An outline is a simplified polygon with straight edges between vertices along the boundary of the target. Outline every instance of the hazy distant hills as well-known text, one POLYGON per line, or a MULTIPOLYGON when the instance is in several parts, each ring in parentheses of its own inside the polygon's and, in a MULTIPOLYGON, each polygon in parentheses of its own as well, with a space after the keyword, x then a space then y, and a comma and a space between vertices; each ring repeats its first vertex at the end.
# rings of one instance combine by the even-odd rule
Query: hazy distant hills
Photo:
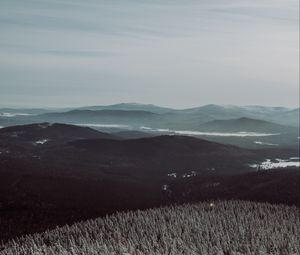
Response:
POLYGON ((159 113, 157 114, 172 112, 177 110, 171 109, 173 108, 162 107, 150 104, 127 103, 119 103, 121 104, 117 104, 105 106, 91 106, 81 107, 77 109, 80 110, 113 110, 132 111, 146 111, 154 113, 159 113))
POLYGON ((278 133, 294 132, 298 130, 298 129, 293 127, 289 127, 282 125, 262 120, 254 119, 244 117, 242 118, 223 120, 214 120, 203 124, 200 128, 208 131, 217 132, 240 132, 242 131, 247 132, 278 133))
POLYGON ((294 109, 283 107, 254 106, 237 106, 231 105, 225 106, 212 104, 203 106, 185 109, 180 110, 152 105, 139 104, 133 103, 124 103, 120 104, 105 106, 98 106, 78 108, 80 109, 101 110, 105 109, 114 110, 147 111, 160 114, 164 114, 172 116, 173 114, 177 114, 179 116, 184 115, 197 116, 201 122, 206 122, 211 120, 220 119, 227 119, 240 118, 244 117, 256 119, 266 120, 285 125, 290 125, 295 126, 299 125, 299 108, 294 109))
POLYGON ((39 123, 44 122, 73 124, 91 127, 104 132, 113 133, 122 132, 119 137, 128 138, 137 138, 168 134, 182 134, 200 137, 211 141, 236 145, 248 148, 254 148, 274 146, 292 147, 294 148, 298 146, 299 138, 299 108, 295 109, 280 107, 250 106, 234 106, 208 105, 187 109, 179 110, 151 105, 128 103, 105 106, 90 106, 73 109, 58 109, 54 112, 49 112, 49 108, 44 111, 40 109, 35 110, 29 109, 18 109, 13 112, 4 112, 9 109, 0 110, 0 127, 22 124, 39 123), (226 137, 226 133, 236 133, 238 132, 266 133, 267 135, 236 137, 238 136, 226 137), (206 134, 209 132, 214 132, 219 134, 206 134))
POLYGON ((117 123, 120 124, 134 124, 137 122, 142 123, 150 119, 154 118, 157 114, 150 112, 146 111, 132 110, 131 111, 127 110, 72 110, 72 111, 56 113, 48 113, 40 115, 35 116, 34 119, 45 120, 59 122, 64 121, 76 123, 86 123, 86 122, 90 123, 113 124, 117 123))
POLYGON ((240 118, 244 117, 248 118, 264 120, 268 121, 289 126, 289 125, 294 126, 299 126, 299 108, 293 109, 282 107, 277 107, 255 106, 231 106, 209 105, 199 107, 183 110, 183 112, 205 117, 210 118, 210 120, 221 119, 229 119, 240 118))
POLYGON ((123 103, 119 104, 104 106, 90 106, 78 108, 80 110, 114 110, 137 111, 147 111, 160 114, 166 114, 177 113, 178 115, 185 114, 201 117, 203 123, 214 119, 229 119, 245 117, 249 118, 267 120, 286 125, 295 125, 299 124, 299 108, 294 109, 283 107, 252 106, 237 106, 231 105, 225 106, 212 104, 203 106, 179 110, 180 109, 175 109, 148 104, 127 103, 123 103))
POLYGON ((67 120, 79 121, 83 118, 100 122, 108 121, 109 113, 116 121, 119 114, 124 113, 123 119, 127 117, 146 118, 150 120, 153 118, 153 124, 160 124, 160 122, 165 125, 169 123, 174 126, 184 120, 187 127, 191 126, 196 129, 199 125, 212 120, 222 120, 240 118, 248 118, 269 121, 287 126, 299 126, 299 108, 293 109, 281 107, 251 106, 232 106, 210 105, 180 110, 152 105, 129 103, 124 103, 120 104, 103 106, 90 106, 78 108, 52 109, 0 109, 0 118, 11 117, 16 117, 20 118, 24 121, 32 119, 33 120, 37 119, 47 121, 47 119, 55 119, 58 121, 66 115, 67 120), (25 116, 21 114, 29 114, 32 116, 25 116))

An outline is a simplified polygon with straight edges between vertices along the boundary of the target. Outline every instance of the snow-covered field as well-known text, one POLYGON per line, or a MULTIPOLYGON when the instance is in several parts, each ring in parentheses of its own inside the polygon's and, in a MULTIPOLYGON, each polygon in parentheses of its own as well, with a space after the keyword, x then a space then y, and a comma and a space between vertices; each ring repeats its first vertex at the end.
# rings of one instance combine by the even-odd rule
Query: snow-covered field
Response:
POLYGON ((24 116, 29 116, 33 114, 23 113, 12 113, 0 112, 0 117, 9 117, 24 116))
MULTIPOLYGON (((135 127, 129 125, 117 124, 103 124, 83 123, 78 123, 74 125, 91 127, 106 128, 117 128, 131 130, 140 130, 145 132, 158 133, 164 133, 172 135, 172 134, 191 136, 209 136, 230 137, 259 137, 278 136, 281 134, 279 133, 270 133, 248 132, 209 132, 201 131, 179 130, 174 130, 166 128, 153 128, 145 126, 135 127)), ((270 144, 264 144, 267 145, 272 145, 270 144)))
POLYGON ((279 144, 268 143, 266 142, 258 141, 254 141, 254 143, 260 145, 275 146, 279 146, 279 144))
POLYGON ((168 177, 175 178, 179 177, 184 178, 188 178, 197 176, 197 172, 195 171, 189 171, 189 172, 181 174, 181 175, 174 172, 167 174, 168 177))
POLYGON ((46 139, 41 139, 43 140, 39 140, 34 143, 38 144, 44 144, 50 140, 46 139))
POLYGON ((213 136, 232 137, 260 137, 273 136, 277 136, 281 134, 279 133, 268 133, 248 132, 205 132, 199 131, 179 130, 166 129, 158 128, 156 129, 152 128, 143 126, 139 128, 141 129, 150 132, 166 133, 171 134, 187 135, 196 136, 213 136))
POLYGON ((290 158, 285 160, 283 159, 275 159, 275 161, 270 160, 272 159, 267 159, 264 161, 258 164, 250 164, 249 166, 253 168, 260 169, 264 169, 264 170, 280 168, 295 167, 300 167, 299 157, 292 157, 290 158))

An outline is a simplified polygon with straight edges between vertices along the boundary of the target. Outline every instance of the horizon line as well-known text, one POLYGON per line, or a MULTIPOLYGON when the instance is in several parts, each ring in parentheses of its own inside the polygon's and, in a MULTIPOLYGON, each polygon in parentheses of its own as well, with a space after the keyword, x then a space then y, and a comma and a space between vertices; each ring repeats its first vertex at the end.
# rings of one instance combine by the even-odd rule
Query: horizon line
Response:
POLYGON ((117 103, 105 104, 90 104, 62 106, 36 105, 14 105, 10 106, 6 104, 0 104, 0 109, 6 108, 13 109, 18 109, 22 108, 25 109, 74 109, 86 107, 106 107, 120 105, 134 105, 149 106, 153 106, 163 108, 168 108, 174 110, 184 110, 191 109, 208 106, 234 107, 256 107, 277 108, 298 109, 300 108, 299 104, 296 106, 273 105, 253 104, 254 105, 248 104, 243 105, 241 104, 219 104, 215 103, 201 104, 193 106, 187 107, 181 107, 179 108, 171 106, 166 106, 158 104, 149 103, 127 102, 115 102, 117 103))

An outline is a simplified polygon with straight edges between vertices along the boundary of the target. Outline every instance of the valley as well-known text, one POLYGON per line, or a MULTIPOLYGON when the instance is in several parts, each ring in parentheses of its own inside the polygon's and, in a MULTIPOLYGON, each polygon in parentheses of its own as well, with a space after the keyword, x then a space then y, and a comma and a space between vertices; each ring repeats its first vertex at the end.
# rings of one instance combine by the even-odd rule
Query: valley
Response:
POLYGON ((270 149, 257 149, 243 148, 193 136, 182 136, 181 134, 132 131, 123 131, 106 133, 86 126, 42 122, 32 124, 7 127, 0 129, 0 234, 0 239, 5 241, 21 235, 44 231, 45 229, 106 215, 121 211, 151 208, 166 205, 222 199, 238 199, 293 205, 299 206, 299 151, 292 146, 287 148, 275 146, 270 149), (133 134, 131 138, 126 137, 133 134))

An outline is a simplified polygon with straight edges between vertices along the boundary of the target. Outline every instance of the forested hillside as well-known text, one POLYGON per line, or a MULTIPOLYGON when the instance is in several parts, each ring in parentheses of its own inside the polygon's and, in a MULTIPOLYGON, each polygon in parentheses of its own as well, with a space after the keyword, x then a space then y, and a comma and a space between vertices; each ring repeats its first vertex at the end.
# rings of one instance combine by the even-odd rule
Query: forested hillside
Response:
POLYGON ((191 255, 201 254, 213 255, 238 254, 242 255, 252 254, 295 255, 300 253, 300 230, 299 208, 280 205, 273 205, 262 203, 235 201, 228 201, 224 202, 207 202, 203 203, 169 207, 117 214, 104 218, 83 222, 15 240, 0 246, 0 255, 20 254, 27 255, 97 255, 178 255, 182 254, 191 255))

